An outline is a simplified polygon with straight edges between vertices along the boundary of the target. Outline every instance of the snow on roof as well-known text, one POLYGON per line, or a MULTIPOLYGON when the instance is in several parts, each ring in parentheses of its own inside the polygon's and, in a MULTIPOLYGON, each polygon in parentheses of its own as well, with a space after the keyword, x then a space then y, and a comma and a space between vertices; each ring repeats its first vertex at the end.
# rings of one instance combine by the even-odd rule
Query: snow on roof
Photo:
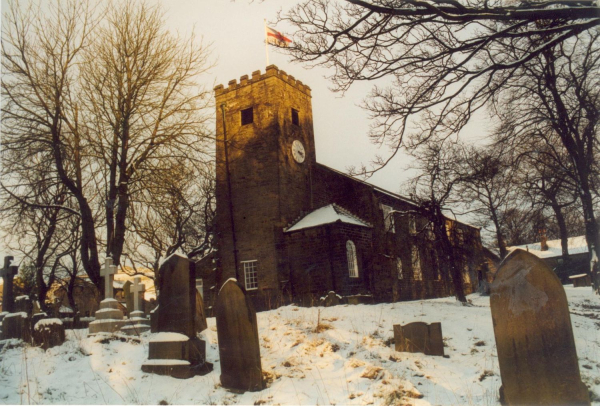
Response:
POLYGON ((341 222, 366 227, 372 227, 371 225, 363 221, 346 210, 335 204, 330 204, 326 206, 315 210, 306 215, 285 231, 286 232, 291 232, 332 223, 341 222))
MULTIPOLYGON (((544 251, 541 250, 541 243, 536 243, 521 245, 520 246, 506 247, 509 252, 519 248, 527 251, 535 255, 540 258, 547 258, 562 257, 561 239, 547 240, 548 250, 544 251)), ((568 240, 568 250, 570 255, 580 254, 589 252, 585 236, 569 237, 568 240)))

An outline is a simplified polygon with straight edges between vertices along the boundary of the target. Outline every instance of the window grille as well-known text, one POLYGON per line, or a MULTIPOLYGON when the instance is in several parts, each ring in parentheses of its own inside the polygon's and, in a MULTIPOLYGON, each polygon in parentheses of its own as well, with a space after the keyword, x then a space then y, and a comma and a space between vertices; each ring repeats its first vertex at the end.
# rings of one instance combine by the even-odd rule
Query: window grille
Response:
POLYGON ((346 244, 347 253, 347 257, 349 276, 352 278, 358 278, 358 266, 356 250, 355 244, 352 241, 348 240, 346 244))
POLYGON ((244 274, 245 282, 245 286, 246 290, 254 290, 258 288, 257 269, 257 259, 252 261, 244 261, 242 262, 244 274))

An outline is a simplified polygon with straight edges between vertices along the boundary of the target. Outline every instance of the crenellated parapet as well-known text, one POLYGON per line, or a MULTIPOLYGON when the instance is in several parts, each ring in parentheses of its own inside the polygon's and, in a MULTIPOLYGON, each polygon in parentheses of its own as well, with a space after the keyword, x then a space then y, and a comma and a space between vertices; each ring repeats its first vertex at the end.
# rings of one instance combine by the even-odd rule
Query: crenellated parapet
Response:
POLYGON ((251 78, 247 75, 240 76, 239 84, 236 79, 230 80, 227 87, 221 84, 214 88, 215 96, 220 96, 232 91, 237 90, 243 87, 271 77, 277 77, 289 85, 309 96, 311 96, 311 88, 295 78, 294 76, 288 74, 274 65, 268 65, 265 73, 261 74, 260 69, 252 72, 251 78))

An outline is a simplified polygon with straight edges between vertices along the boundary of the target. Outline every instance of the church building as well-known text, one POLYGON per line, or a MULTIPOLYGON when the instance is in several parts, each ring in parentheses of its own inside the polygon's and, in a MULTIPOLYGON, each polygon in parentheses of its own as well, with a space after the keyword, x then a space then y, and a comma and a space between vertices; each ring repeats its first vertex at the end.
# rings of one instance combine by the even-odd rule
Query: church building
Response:
MULTIPOLYGON (((259 71, 215 88, 217 122, 216 175, 216 234, 217 250, 213 267, 198 274, 203 280, 205 302, 210 309, 221 285, 229 278, 237 278, 260 310, 272 308, 293 302, 306 305, 315 305, 330 291, 356 302, 383 302, 447 296, 452 294, 452 283, 441 275, 437 250, 426 220, 408 213, 415 207, 411 200, 319 164, 316 160, 310 87, 271 64, 262 75, 259 71)), ((486 272, 478 228, 448 219, 448 230, 453 230, 454 244, 461 253, 465 291, 471 293, 486 272)))

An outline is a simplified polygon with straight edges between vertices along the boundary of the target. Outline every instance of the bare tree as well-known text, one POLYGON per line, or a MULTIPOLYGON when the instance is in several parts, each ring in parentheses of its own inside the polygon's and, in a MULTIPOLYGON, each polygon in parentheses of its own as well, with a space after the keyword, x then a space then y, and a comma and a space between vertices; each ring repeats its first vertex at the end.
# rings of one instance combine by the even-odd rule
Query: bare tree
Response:
POLYGON ((189 253, 190 257, 204 254, 212 249, 215 202, 214 197, 214 177, 210 173, 204 173, 196 166, 183 163, 164 171, 159 175, 155 174, 152 187, 142 194, 137 194, 132 208, 135 214, 132 219, 132 230, 138 238, 138 248, 130 250, 134 259, 143 264, 152 264, 152 268, 157 276, 161 260, 179 250, 189 253), (157 182, 160 176, 163 182, 157 182))
MULTIPOLYGON (((559 137, 573 163, 586 225, 586 235, 593 261, 597 264, 600 248, 597 225, 592 205, 590 168, 593 164, 593 151, 598 148, 598 84, 600 6, 594 1, 575 2, 547 1, 514 3, 482 0, 404 0, 392 1, 384 0, 335 2, 307 0, 279 18, 297 27, 291 54, 296 61, 333 68, 332 81, 336 90, 344 92, 354 81, 387 78, 393 82, 390 86, 374 88, 365 105, 376 121, 371 135, 376 142, 392 143, 393 153, 386 159, 376 158, 374 171, 386 164, 407 143, 417 146, 433 137, 447 137, 460 131, 476 111, 484 107, 510 104, 523 122, 538 123, 539 114, 520 106, 532 96, 546 123, 559 137)), ((533 134, 517 126, 513 134, 522 139, 533 134)), ((600 273, 596 270, 598 282, 596 288, 600 293, 600 273)))
POLYGON ((501 259, 507 255, 507 246, 504 234, 503 214, 509 209, 518 205, 515 183, 515 168, 511 163, 510 159, 506 159, 505 152, 499 148, 494 149, 487 146, 481 147, 470 146, 458 151, 458 170, 462 173, 463 181, 457 186, 463 199, 466 204, 478 218, 483 227, 487 227, 491 221, 496 238, 496 243, 500 252, 501 259))
MULTIPOLYGON (((99 252, 105 242, 107 252, 118 264, 128 229, 132 194, 142 194, 152 181, 153 174, 164 166, 185 160, 198 164, 206 162, 206 115, 203 109, 209 101, 208 94, 197 82, 198 76, 208 68, 206 47, 196 43, 193 34, 187 38, 179 38, 166 30, 160 8, 134 2, 109 6, 105 9, 91 9, 85 1, 46 4, 44 9, 13 3, 5 16, 2 36, 3 150, 22 151, 22 162, 35 162, 38 155, 51 160, 51 170, 75 202, 74 206, 52 205, 80 217, 80 252, 78 260, 94 284, 101 287, 99 252), (98 234, 106 229, 106 242, 98 234)), ((2 181, 17 198, 22 192, 11 179, 8 171, 2 181)))
POLYGON ((461 198, 457 198, 456 189, 460 183, 464 180, 458 170, 460 161, 457 149, 463 148, 448 139, 444 142, 429 142, 421 145, 412 152, 417 162, 415 168, 420 172, 410 181, 408 190, 411 198, 417 205, 416 213, 429 221, 432 227, 434 237, 434 245, 443 254, 439 261, 443 275, 452 280, 455 296, 462 304, 467 302, 464 290, 460 258, 455 245, 451 239, 454 230, 448 224, 448 218, 444 212, 451 212, 452 208, 459 206, 461 198))

